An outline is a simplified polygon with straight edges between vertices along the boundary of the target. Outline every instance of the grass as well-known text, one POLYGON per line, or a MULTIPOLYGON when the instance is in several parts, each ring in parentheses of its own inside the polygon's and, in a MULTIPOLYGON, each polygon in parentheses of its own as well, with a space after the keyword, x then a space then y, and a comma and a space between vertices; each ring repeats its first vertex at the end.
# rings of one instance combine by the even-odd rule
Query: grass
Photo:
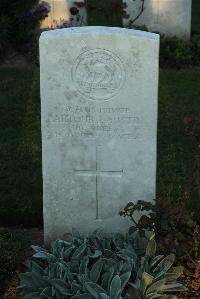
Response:
POLYGON ((188 193, 188 183, 191 177, 199 181, 200 177, 194 178, 193 170, 194 159, 195 155, 199 154, 199 148, 197 143, 193 137, 187 133, 184 119, 192 117, 200 120, 200 70, 161 70, 160 75, 159 104, 158 135, 158 161, 157 184, 157 198, 162 200, 169 199, 175 203, 185 200, 189 207, 198 213, 200 210, 200 196, 193 187, 193 193, 188 193))
MULTIPOLYGON (((41 158, 39 146, 36 146, 35 139, 40 139, 40 131, 39 127, 33 131, 32 124, 36 125, 37 121, 36 114, 32 123, 32 117, 34 110, 30 113, 30 107, 31 93, 30 88, 32 84, 33 72, 32 68, 2 67, 0 69, 0 110, 1 114, 0 125, 0 147, 1 151, 0 164, 0 225, 13 225, 17 224, 34 225, 41 225, 42 221, 42 200, 41 167, 41 158), (36 154, 38 158, 34 159, 36 154)), ((33 106, 39 98, 36 96, 33 100, 33 106)))
MULTIPOLYGON (((0 224, 9 225, 22 224, 32 226, 37 226, 42 224, 42 185, 41 152, 40 111, 39 86, 39 75, 38 70, 34 71, 28 68, 20 68, 0 67, 0 109, 1 113, 0 130, 1 165, 0 170, 0 224)), ((192 169, 194 161, 194 157, 198 152, 198 148, 192 137, 186 134, 186 128, 184 124, 184 118, 190 116, 194 116, 200 119, 200 70, 160 70, 159 104, 158 137, 158 156, 157 199, 160 200, 171 199, 174 203, 187 200, 189 206, 196 211, 200 211, 200 202, 199 194, 189 194, 189 199, 186 199, 187 183, 192 174, 192 169)))

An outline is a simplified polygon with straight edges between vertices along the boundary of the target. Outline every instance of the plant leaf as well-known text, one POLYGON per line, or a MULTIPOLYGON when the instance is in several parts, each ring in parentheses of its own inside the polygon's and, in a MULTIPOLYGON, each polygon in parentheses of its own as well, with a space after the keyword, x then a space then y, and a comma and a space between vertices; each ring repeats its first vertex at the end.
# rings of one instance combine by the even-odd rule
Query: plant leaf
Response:
POLYGON ((121 291, 122 293, 127 284, 130 278, 131 274, 130 270, 129 272, 127 272, 123 274, 120 276, 121 284, 121 291))
POLYGON ((70 292, 68 288, 68 286, 63 280, 59 279, 51 279, 50 282, 52 285, 53 286, 63 295, 67 296, 71 296, 70 292))
POLYGON ((163 286, 161 291, 164 292, 164 291, 171 292, 175 292, 184 291, 188 289, 180 283, 172 283, 170 284, 166 284, 163 286))
POLYGON ((159 272, 163 272, 162 271, 166 272, 170 269, 173 264, 175 260, 175 256, 176 255, 172 254, 170 255, 169 255, 160 261, 160 262, 153 271, 153 273, 155 273, 157 278, 158 275, 159 277, 159 272))
POLYGON ((129 233, 128 231, 129 235, 135 234, 134 233, 139 229, 137 227, 133 226, 129 228, 129 233))
POLYGON ((102 287, 108 292, 109 292, 110 286, 110 284, 112 280, 114 273, 114 267, 111 266, 107 272, 103 274, 102 279, 102 287))
POLYGON ((173 273, 179 275, 180 277, 183 273, 184 268, 182 266, 178 266, 176 267, 172 267, 169 271, 170 275, 171 274, 173 273))
POLYGON ((89 255, 89 258, 94 259, 96 259, 100 257, 101 255, 102 257, 102 251, 100 250, 95 250, 94 254, 93 255, 89 255))
POLYGON ((153 299, 157 298, 164 299, 165 297, 165 295, 163 295, 156 293, 151 293, 147 295, 146 295, 145 299, 153 299))
POLYGON ((41 294, 39 295, 44 296, 48 298, 51 297, 52 291, 51 287, 46 287, 41 293, 41 294))
POLYGON ((70 256, 72 253, 75 247, 74 246, 73 244, 70 248, 66 249, 63 253, 63 258, 68 260, 70 257, 70 256))
POLYGON ((41 251, 44 252, 42 251, 48 252, 43 248, 38 246, 32 245, 31 247, 35 252, 39 252, 41 251))
POLYGON ((151 267, 154 267, 159 261, 160 263, 160 260, 164 258, 164 255, 159 255, 154 258, 153 259, 151 263, 151 267))
POLYGON ((121 280, 119 276, 117 275, 112 279, 110 287, 110 298, 113 299, 119 299, 120 296, 122 292, 121 285, 121 280))
POLYGON ((93 299, 93 295, 92 297, 89 293, 85 293, 83 294, 76 295, 72 297, 70 298, 72 299, 93 299))
POLYGON ((100 294, 101 298, 102 299, 112 299, 110 298, 109 297, 109 296, 103 293, 100 294))
POLYGON ((154 292, 156 293, 160 291, 164 285, 165 285, 166 281, 165 279, 160 279, 162 280, 157 281, 150 285, 147 289, 146 294, 154 293, 154 292))
POLYGON ((100 293, 106 293, 104 289, 100 286, 97 284, 91 282, 87 282, 86 281, 85 286, 87 290, 91 295, 97 299, 99 298, 100 293))
POLYGON ((93 266, 91 271, 90 272, 90 278, 92 282, 97 283, 97 282, 99 279, 102 269, 102 268, 104 264, 104 263, 100 258, 100 260, 96 262, 93 266))
POLYGON ((140 293, 139 290, 132 286, 128 288, 127 293, 130 297, 132 299, 141 299, 140 293))
POLYGON ((36 258, 48 261, 56 261, 56 257, 53 255, 47 252, 43 251, 40 251, 33 255, 34 258, 36 258))
POLYGON ((27 294, 24 296, 23 295, 23 299, 40 299, 40 293, 38 292, 34 292, 27 294))
POLYGON ((146 250, 146 256, 151 257, 149 258, 153 258, 155 256, 156 252, 156 248, 157 248, 155 239, 151 239, 148 243, 146 250))
POLYGON ((20 284, 19 288, 20 288, 27 287, 25 288, 30 287, 31 289, 32 280, 32 276, 31 272, 27 272, 25 273, 21 273, 20 276, 20 284))
POLYGON ((72 256, 72 259, 77 259, 83 254, 86 249, 86 244, 82 244, 81 246, 80 244, 80 248, 79 246, 75 251, 72 256))
POLYGON ((152 284, 154 277, 149 274, 145 272, 142 274, 141 284, 140 289, 143 295, 144 295, 146 290, 148 286, 152 284))

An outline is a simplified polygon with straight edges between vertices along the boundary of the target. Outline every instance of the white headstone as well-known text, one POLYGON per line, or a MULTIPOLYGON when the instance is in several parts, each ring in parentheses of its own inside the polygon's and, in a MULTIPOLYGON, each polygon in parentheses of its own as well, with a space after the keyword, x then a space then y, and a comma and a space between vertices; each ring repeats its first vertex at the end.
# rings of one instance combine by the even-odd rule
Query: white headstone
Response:
POLYGON ((118 28, 96 27, 83 27, 49 31, 43 33, 40 39, 41 85, 42 125, 44 208, 44 229, 46 242, 62 236, 74 227, 84 233, 89 233, 99 228, 105 231, 124 231, 129 225, 128 221, 118 215, 119 211, 129 202, 140 200, 153 201, 155 196, 156 160, 157 108, 158 75, 159 35, 145 32, 118 28))
MULTIPOLYGON (((134 24, 139 26, 145 25, 149 31, 153 31, 158 32, 167 36, 176 36, 180 38, 189 39, 191 32, 191 24, 192 4, 192 0, 144 0, 144 11, 134 24)), ((141 10, 142 0, 123 0, 128 5, 127 12, 130 16, 130 20, 136 18, 141 10)), ((125 26, 129 20, 124 20, 125 26)))

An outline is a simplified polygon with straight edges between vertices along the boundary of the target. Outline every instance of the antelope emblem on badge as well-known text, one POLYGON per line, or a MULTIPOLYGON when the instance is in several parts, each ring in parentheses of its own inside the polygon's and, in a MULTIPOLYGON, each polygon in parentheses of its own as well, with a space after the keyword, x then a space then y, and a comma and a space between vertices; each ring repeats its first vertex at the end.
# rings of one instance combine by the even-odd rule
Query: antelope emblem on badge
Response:
POLYGON ((90 50, 83 53, 78 57, 74 65, 72 72, 72 78, 77 90, 83 95, 89 99, 94 100, 107 100, 113 97, 117 94, 123 85, 124 81, 125 74, 122 62, 118 57, 109 51, 98 49, 90 50))

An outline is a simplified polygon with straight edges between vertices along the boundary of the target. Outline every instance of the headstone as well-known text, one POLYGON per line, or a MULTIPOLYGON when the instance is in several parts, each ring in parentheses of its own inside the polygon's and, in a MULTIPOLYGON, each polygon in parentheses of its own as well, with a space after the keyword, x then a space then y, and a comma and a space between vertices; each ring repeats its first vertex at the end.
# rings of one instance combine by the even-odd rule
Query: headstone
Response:
POLYGON ((117 215, 128 202, 141 200, 152 201, 155 197, 157 112, 158 74, 159 35, 140 31, 119 28, 97 27, 82 27, 48 31, 43 33, 40 39, 41 85, 42 123, 44 222, 45 241, 48 242, 70 231, 73 227, 86 234, 98 228, 108 232, 117 231, 125 231, 130 224, 128 220, 117 215))
MULTIPOLYGON (((190 39, 191 31, 192 0, 144 0, 144 9, 141 15, 137 19, 133 25, 141 26, 145 25, 149 31, 158 32, 167 36, 176 36, 187 40, 190 39)), ((143 2, 143 0, 124 0, 124 3, 128 5, 126 11, 130 18, 128 19, 124 19, 124 26, 127 26, 128 22, 136 18, 140 13, 143 2)), ((83 20, 83 24, 87 24, 87 13, 84 7, 78 10, 83 20)), ((69 8, 75 5, 73 0, 67 0, 68 6, 69 8)), ((79 0, 75 2, 83 3, 83 0, 79 0)), ((72 19, 74 17, 71 15, 72 19)))
MULTIPOLYGON (((176 36, 180 38, 186 39, 186 40, 190 38, 191 30, 192 1, 192 0, 144 0, 144 8, 143 12, 134 24, 140 26, 145 25, 148 29, 150 31, 158 32, 167 36, 176 36)), ((142 0, 123 0, 128 4, 127 12, 130 16, 130 19, 124 20, 125 26, 131 18, 132 19, 136 18, 141 10, 142 4, 142 0)))

